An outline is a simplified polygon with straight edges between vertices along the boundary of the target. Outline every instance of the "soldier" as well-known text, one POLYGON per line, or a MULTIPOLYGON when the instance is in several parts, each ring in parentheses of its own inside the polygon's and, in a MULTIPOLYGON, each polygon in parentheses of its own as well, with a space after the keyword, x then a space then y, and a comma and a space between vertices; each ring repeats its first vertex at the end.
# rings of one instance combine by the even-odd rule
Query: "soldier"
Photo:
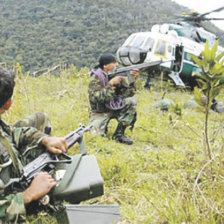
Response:
POLYGON ((121 143, 132 145, 133 141, 124 135, 125 130, 129 125, 133 129, 134 124, 136 120, 136 112, 137 100, 131 96, 135 95, 134 94, 136 89, 135 82, 139 76, 139 71, 130 71, 133 76, 131 80, 126 77, 120 76, 110 77, 109 73, 113 71, 118 65, 113 55, 109 53, 103 53, 99 59, 99 63, 91 72, 91 80, 89 86, 89 98, 91 110, 90 115, 90 122, 93 126, 92 130, 97 134, 104 136, 106 132, 109 121, 114 118, 118 121, 118 125, 112 138, 113 139, 121 143))
POLYGON ((35 126, 41 129, 49 132, 50 127, 48 127, 49 121, 43 113, 37 113, 33 116, 18 123, 13 127, 9 126, 3 122, 1 118, 3 113, 9 109, 12 103, 12 98, 14 86, 15 85, 14 78, 9 72, 0 68, 0 143, 0 196, 1 194, 0 203, 0 223, 6 223, 17 222, 20 215, 26 214, 26 208, 31 202, 39 199, 46 195, 50 190, 56 186, 56 182, 48 173, 44 172, 39 173, 33 180, 30 185, 25 191, 17 193, 11 192, 11 194, 5 194, 4 190, 11 178, 18 178, 21 174, 22 167, 38 156, 43 152, 47 150, 53 153, 65 153, 67 150, 67 146, 64 138, 51 137, 31 126, 35 126), (24 125, 28 127, 17 127, 24 125), (36 147, 41 145, 46 147, 36 147))

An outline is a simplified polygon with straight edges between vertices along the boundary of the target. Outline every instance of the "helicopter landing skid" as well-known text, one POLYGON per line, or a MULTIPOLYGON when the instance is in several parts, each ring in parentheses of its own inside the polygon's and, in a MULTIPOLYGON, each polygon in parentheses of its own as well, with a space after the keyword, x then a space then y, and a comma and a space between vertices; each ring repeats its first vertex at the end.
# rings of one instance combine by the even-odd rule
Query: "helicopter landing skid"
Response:
POLYGON ((181 79, 178 72, 176 72, 172 71, 168 76, 172 79, 177 86, 185 86, 185 85, 181 79))

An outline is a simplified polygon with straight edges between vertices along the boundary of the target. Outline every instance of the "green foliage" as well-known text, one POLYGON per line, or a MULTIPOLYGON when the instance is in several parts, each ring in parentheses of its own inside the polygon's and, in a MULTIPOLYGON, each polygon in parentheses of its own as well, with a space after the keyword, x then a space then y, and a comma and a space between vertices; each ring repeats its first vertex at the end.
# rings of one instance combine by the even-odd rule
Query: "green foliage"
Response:
POLYGON ((205 108, 205 138, 206 146, 210 160, 212 156, 211 153, 210 143, 209 142, 207 126, 208 126, 208 115, 213 101, 219 94, 223 87, 222 79, 224 79, 224 53, 218 54, 218 49, 219 41, 218 39, 212 48, 210 50, 208 40, 206 42, 204 50, 201 54, 202 58, 200 59, 193 55, 192 56, 193 59, 202 70, 202 74, 196 73, 196 75, 200 90, 195 86, 194 92, 195 98, 198 104, 205 108))
MULTIPOLYGON (((138 118, 133 132, 127 130, 127 135, 134 139, 134 144, 130 146, 117 143, 111 139, 116 126, 115 119, 110 123, 109 130, 106 137, 97 136, 90 133, 85 133, 85 140, 89 153, 96 155, 105 183, 105 195, 83 203, 111 204, 118 203, 121 211, 122 223, 139 223, 162 224, 190 223, 194 224, 203 223, 207 224, 214 223, 223 223, 224 201, 223 197, 224 191, 224 184, 223 180, 224 172, 224 155, 220 152, 223 148, 223 116, 215 113, 211 114, 211 125, 210 130, 213 134, 212 145, 217 156, 210 162, 206 164, 201 145, 201 141, 203 122, 202 124, 203 113, 192 109, 186 110, 180 107, 184 101, 194 98, 191 93, 176 91, 172 88, 165 96, 177 102, 176 109, 181 108, 181 117, 173 111, 165 113, 154 107, 155 102, 162 98, 163 93, 153 87, 153 91, 142 90, 137 93, 138 102, 138 118)), ((53 127, 53 136, 63 136, 77 128, 80 122, 87 125, 89 121, 88 82, 89 78, 87 69, 78 70, 73 66, 61 72, 60 77, 45 75, 37 78, 26 76, 18 76, 13 106, 4 116, 5 121, 12 123, 29 114, 38 111, 46 112, 51 119, 53 127)), ((27 223, 56 223, 55 218, 45 214, 35 217, 29 217, 27 223)), ((78 144, 68 152, 73 154, 78 152, 78 144)), ((223 100, 224 94, 222 90, 218 97, 223 100)))
POLYGON ((195 55, 192 55, 193 60, 195 61, 202 70, 202 74, 196 73, 195 75, 199 84, 201 91, 198 90, 198 88, 195 88, 195 98, 198 103, 202 106, 207 106, 209 110, 211 106, 211 103, 219 93, 223 87, 222 83, 221 85, 221 80, 224 79, 224 64, 223 66, 224 61, 223 56, 224 56, 223 51, 221 54, 217 55, 217 53, 219 41, 217 41, 214 45, 210 51, 209 47, 208 40, 205 45, 205 50, 201 53, 202 59, 197 58, 195 55), (202 98, 204 94, 207 98, 207 102, 202 98))
POLYGON ((196 101, 199 105, 204 107, 207 103, 207 97, 206 99, 202 91, 197 87, 194 88, 194 93, 195 99, 196 101))

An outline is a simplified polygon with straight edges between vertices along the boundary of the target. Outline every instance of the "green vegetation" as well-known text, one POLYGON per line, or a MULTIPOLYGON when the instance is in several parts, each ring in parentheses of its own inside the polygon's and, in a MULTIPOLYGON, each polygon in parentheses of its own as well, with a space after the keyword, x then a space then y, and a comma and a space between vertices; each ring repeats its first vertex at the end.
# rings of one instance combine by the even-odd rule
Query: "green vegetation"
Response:
MULTIPOLYGON (((224 137, 223 114, 211 113, 208 131, 210 135, 210 142, 214 155, 214 159, 208 160, 203 149, 203 139, 204 115, 203 111, 194 109, 183 109, 183 102, 194 97, 191 93, 173 89, 169 86, 165 97, 174 100, 182 112, 176 114, 175 109, 165 113, 155 108, 154 104, 164 95, 162 82, 159 86, 152 86, 151 91, 141 89, 136 96, 139 100, 138 109, 138 119, 133 133, 126 133, 133 138, 134 142, 133 146, 128 146, 114 142, 111 138, 116 126, 115 121, 110 124, 108 136, 104 138, 87 133, 85 135, 85 140, 90 154, 96 155, 105 181, 105 192, 104 196, 90 200, 92 202, 109 204, 118 203, 121 211, 122 223, 132 223, 169 224, 186 223, 199 224, 224 223, 224 166, 223 143, 224 137)), ((88 125, 88 111, 89 105, 87 91, 89 79, 88 71, 84 69, 78 72, 72 65, 69 69, 61 72, 61 77, 43 75, 38 78, 33 78, 27 75, 18 75, 16 90, 14 97, 14 104, 4 117, 11 124, 24 116, 37 111, 46 112, 51 117, 53 128, 53 135, 62 136, 78 127, 79 121, 88 125)), ((55 218, 43 215, 36 218, 32 223, 38 223, 41 219, 43 223, 56 223, 55 218)), ((70 152, 71 154, 79 152, 77 144, 70 152)), ((222 90, 217 99, 223 99, 224 94, 222 90)), ((30 223, 33 218, 29 217, 30 223)), ((138 87, 141 88, 141 82, 138 87)))

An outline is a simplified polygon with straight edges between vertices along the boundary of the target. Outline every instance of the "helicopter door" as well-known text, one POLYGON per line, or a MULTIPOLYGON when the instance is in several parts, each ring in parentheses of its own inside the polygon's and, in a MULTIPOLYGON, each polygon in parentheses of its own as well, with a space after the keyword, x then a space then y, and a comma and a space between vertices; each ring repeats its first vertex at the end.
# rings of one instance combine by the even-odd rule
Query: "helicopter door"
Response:
POLYGON ((172 79, 177 86, 185 86, 179 75, 181 73, 183 66, 183 59, 184 47, 181 45, 182 46, 176 45, 175 52, 175 59, 173 63, 173 68, 171 72, 168 76, 172 79))
POLYGON ((179 73, 181 73, 183 65, 183 57, 184 47, 182 46, 176 45, 175 52, 175 59, 173 65, 173 71, 179 73))

